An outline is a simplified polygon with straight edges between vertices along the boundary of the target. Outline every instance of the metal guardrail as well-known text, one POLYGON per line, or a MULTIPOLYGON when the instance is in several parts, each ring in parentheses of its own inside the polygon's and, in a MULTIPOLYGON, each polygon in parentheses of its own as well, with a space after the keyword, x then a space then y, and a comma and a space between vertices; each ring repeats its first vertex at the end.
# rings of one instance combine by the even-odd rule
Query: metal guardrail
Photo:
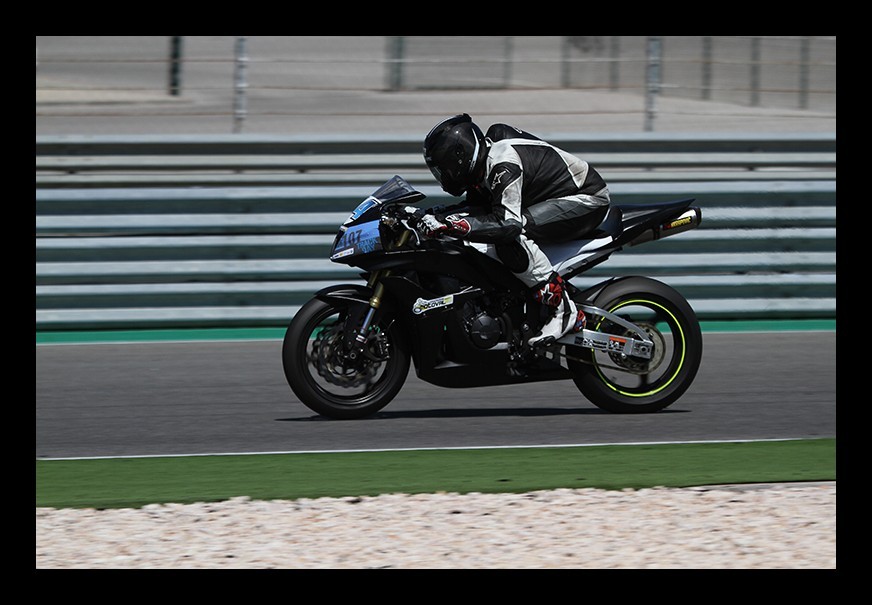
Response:
MULTIPOLYGON (((402 174, 436 204, 447 200, 422 163, 418 138, 398 137, 377 140, 351 137, 308 139, 289 137, 36 137, 36 330, 180 327, 281 326, 318 288, 340 281, 361 281, 357 271, 326 260, 337 226, 357 203, 393 174, 402 174)), ((606 275, 639 273, 655 276, 681 290, 703 319, 835 317, 835 139, 834 135, 709 137, 656 135, 575 137, 568 135, 548 138, 594 163, 609 182, 614 203, 633 203, 695 197, 704 212, 700 229, 622 252, 577 281, 580 286, 606 275)))
MULTIPOLYGON (((207 186, 380 185, 386 173, 400 173, 412 184, 430 185, 433 181, 421 158, 421 137, 396 135, 377 138, 359 135, 314 137, 234 135, 168 136, 44 136, 36 138, 36 183, 38 188, 167 187, 207 186)), ((586 136, 554 134, 546 139, 585 159, 608 175, 609 182, 640 181, 691 181, 728 179, 757 180, 814 180, 835 178, 836 156, 835 136, 827 134, 779 135, 764 138, 752 135, 611 135, 603 134, 586 136)))

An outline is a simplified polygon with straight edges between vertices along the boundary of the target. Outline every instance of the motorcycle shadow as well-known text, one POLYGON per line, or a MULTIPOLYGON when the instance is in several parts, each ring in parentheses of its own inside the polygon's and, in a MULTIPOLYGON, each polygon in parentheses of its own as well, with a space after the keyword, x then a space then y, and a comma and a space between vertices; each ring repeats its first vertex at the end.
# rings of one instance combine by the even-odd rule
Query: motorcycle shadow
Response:
MULTIPOLYGON (((474 409, 440 408, 417 410, 381 411, 371 416, 354 421, 365 421, 403 419, 437 419, 462 418, 528 417, 539 417, 581 415, 591 415, 616 416, 618 415, 596 408, 570 408, 536 407, 519 408, 513 407, 504 407, 500 408, 480 408, 474 409)), ((281 418, 277 421, 288 422, 330 421, 335 419, 317 415, 294 418, 281 418)), ((689 410, 673 409, 667 409, 643 415, 684 413, 689 410)))

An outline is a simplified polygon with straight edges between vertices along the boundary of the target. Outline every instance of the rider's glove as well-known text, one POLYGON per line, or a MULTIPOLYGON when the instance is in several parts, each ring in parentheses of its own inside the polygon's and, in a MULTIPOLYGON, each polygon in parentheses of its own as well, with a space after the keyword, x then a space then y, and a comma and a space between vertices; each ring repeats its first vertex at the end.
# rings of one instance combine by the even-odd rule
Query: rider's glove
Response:
POLYGON ((425 214, 424 210, 411 206, 407 206, 402 209, 406 219, 406 220, 410 221, 411 225, 403 221, 406 225, 413 229, 419 228, 421 219, 425 214))
POLYGON ((462 237, 466 235, 470 229, 470 225, 464 218, 465 214, 455 214, 442 218, 418 208, 410 206, 407 206, 402 209, 413 221, 415 228, 419 229, 425 238, 437 238, 441 236, 462 237))
POLYGON ((436 216, 430 214, 426 214, 420 219, 419 224, 425 236, 429 238, 433 238, 445 235, 457 238, 462 238, 468 234, 470 230, 470 224, 462 214, 453 214, 442 219, 436 216))
POLYGON ((419 220, 419 226, 425 237, 430 238, 435 238, 441 235, 447 235, 449 230, 449 225, 441 221, 435 216, 431 214, 424 214, 419 220))

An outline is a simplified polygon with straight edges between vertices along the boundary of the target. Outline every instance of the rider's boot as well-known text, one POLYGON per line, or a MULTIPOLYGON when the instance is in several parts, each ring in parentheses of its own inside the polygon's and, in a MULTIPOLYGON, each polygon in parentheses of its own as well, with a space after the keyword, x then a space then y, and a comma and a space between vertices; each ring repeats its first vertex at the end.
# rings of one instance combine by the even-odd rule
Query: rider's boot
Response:
POLYGON ((543 345, 547 346, 557 340, 570 331, 575 329, 579 316, 576 306, 569 296, 567 290, 567 285, 559 274, 555 272, 547 281, 535 287, 533 291, 533 299, 542 305, 548 310, 550 317, 541 329, 539 333, 528 340, 528 344, 532 347, 543 345))

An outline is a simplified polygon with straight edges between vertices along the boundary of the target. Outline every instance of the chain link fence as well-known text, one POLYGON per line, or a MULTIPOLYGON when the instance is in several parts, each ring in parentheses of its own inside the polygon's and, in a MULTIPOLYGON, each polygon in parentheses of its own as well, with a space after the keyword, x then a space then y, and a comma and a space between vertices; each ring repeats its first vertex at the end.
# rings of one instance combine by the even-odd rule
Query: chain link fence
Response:
POLYGON ((564 37, 564 85, 573 88, 584 88, 622 92, 643 92, 652 86, 658 86, 661 95, 709 101, 719 101, 743 105, 836 111, 836 37, 756 37, 740 36, 666 36, 659 38, 659 51, 651 51, 649 38, 634 36, 564 37), (652 63, 659 63, 660 76, 653 80, 647 71, 652 63))
MULTIPOLYGON (((359 98, 351 93, 427 91, 585 91, 645 97, 646 129, 651 129, 657 98, 675 98, 836 114, 836 38, 832 36, 521 36, 295 37, 241 36, 37 36, 37 119, 55 116, 62 111, 58 104, 39 105, 40 99, 93 99, 111 113, 110 103, 136 99, 154 103, 163 98, 201 101, 197 111, 233 116, 234 131, 240 131, 247 116, 282 112, 290 97, 321 92, 320 109, 345 113, 359 98)), ((181 105, 167 105, 161 113, 192 111, 181 105)), ((547 107, 547 95, 542 95, 543 108, 547 107)))

